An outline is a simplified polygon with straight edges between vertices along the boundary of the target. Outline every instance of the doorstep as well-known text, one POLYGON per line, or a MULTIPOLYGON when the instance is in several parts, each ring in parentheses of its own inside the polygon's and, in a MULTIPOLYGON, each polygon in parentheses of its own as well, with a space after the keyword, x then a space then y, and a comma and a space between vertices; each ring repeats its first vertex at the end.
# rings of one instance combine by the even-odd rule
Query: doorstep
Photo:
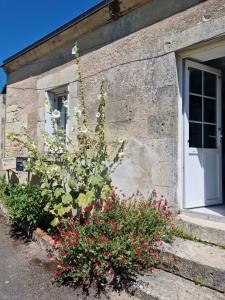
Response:
POLYGON ((208 215, 204 214, 198 212, 182 211, 180 215, 178 215, 177 219, 177 223, 178 227, 182 229, 187 233, 200 240, 217 245, 221 246, 225 246, 225 217, 221 217, 208 215))
POLYGON ((225 293, 225 250, 217 246, 209 245, 194 241, 186 240, 179 238, 175 238, 172 245, 167 244, 163 243, 161 247, 160 260, 159 268, 192 281, 199 284, 218 291, 224 293, 225 293))

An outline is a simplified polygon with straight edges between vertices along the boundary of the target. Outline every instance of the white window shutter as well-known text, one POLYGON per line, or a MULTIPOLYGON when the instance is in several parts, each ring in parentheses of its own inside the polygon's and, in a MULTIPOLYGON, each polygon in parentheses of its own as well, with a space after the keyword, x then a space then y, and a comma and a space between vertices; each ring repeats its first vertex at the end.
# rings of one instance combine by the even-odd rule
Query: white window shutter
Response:
POLYGON ((46 132, 51 136, 53 136, 53 131, 54 131, 52 122, 51 117, 50 108, 51 107, 53 106, 54 101, 54 97, 55 97, 54 93, 50 92, 46 92, 46 100, 47 98, 50 104, 50 107, 48 107, 46 105, 45 110, 45 132, 46 132))

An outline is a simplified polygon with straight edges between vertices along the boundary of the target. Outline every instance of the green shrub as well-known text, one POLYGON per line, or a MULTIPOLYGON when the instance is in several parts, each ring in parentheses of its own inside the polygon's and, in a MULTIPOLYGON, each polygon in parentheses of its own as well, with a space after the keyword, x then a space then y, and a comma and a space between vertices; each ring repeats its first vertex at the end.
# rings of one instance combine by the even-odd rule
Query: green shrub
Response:
POLYGON ((7 186, 6 180, 4 175, 3 177, 0 177, 0 200, 3 198, 5 190, 7 186))
POLYGON ((74 286, 81 286, 88 289, 94 282, 98 289, 103 287, 108 283, 121 288, 125 288, 124 284, 129 278, 133 278, 135 274, 149 271, 152 272, 153 268, 158 262, 158 246, 161 241, 169 241, 171 238, 171 220, 172 214, 168 208, 167 204, 164 200, 147 202, 143 200, 132 199, 132 203, 124 200, 120 200, 118 196, 113 193, 108 200, 100 205, 91 206, 85 209, 84 215, 82 220, 70 220, 63 228, 59 228, 60 235, 54 237, 55 245, 58 249, 57 260, 59 267, 55 274, 57 281, 63 284, 68 284, 74 286))
POLYGON ((8 185, 4 190, 3 201, 7 206, 9 210, 9 216, 12 221, 15 222, 23 223, 27 225, 32 229, 35 229, 38 225, 45 228, 45 224, 47 225, 49 221, 49 217, 43 210, 46 204, 46 201, 41 194, 41 190, 39 187, 28 184, 29 185, 23 184, 19 184, 14 186, 8 185))

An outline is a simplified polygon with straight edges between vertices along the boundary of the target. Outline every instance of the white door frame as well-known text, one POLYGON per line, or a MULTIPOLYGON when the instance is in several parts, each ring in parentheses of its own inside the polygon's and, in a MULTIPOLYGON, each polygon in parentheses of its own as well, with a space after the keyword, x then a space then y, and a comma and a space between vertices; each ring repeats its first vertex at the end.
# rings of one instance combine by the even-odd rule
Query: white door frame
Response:
MULTIPOLYGON (((189 112, 189 96, 188 92, 189 84, 189 73, 188 68, 191 67, 199 69, 203 71, 208 71, 215 74, 219 76, 219 80, 221 80, 221 72, 217 69, 212 68, 189 60, 183 61, 181 58, 178 62, 179 71, 182 69, 182 72, 179 72, 182 77, 182 80, 180 77, 180 88, 182 88, 183 103, 182 108, 183 129, 182 132, 183 137, 182 138, 183 156, 182 161, 183 159, 183 178, 182 182, 183 192, 183 199, 182 208, 186 206, 185 197, 186 196, 185 189, 185 161, 187 161, 187 153, 188 149, 187 142, 187 135, 189 131, 189 126, 189 120, 187 120, 188 116, 185 112, 189 112)), ((220 84, 217 80, 217 89, 218 97, 217 110, 217 145, 219 153, 219 163, 220 167, 218 177, 219 175, 219 187, 218 185, 219 192, 219 196, 222 202, 222 148, 220 139, 221 133, 221 110, 222 109, 218 109, 219 106, 221 108, 221 93, 220 84)))

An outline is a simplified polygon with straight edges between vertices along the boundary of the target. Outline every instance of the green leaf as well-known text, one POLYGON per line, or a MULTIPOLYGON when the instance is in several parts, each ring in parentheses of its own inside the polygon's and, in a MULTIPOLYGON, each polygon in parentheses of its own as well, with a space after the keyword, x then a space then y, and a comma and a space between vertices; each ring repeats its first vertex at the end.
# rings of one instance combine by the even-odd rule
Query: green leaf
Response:
POLYGON ((94 201, 95 195, 93 191, 88 191, 86 194, 86 198, 89 203, 92 203, 94 201))
POLYGON ((58 208, 58 215, 62 217, 62 216, 71 211, 72 207, 73 206, 69 206, 65 207, 61 207, 59 210, 58 208))
POLYGON ((52 184, 53 187, 55 187, 59 185, 57 180, 55 180, 52 184))
POLYGON ((76 183, 77 183, 75 179, 76 178, 71 177, 68 182, 68 185, 71 190, 75 189, 76 187, 76 183))
POLYGON ((62 188, 57 188, 54 192, 54 196, 57 198, 61 196, 61 195, 65 193, 64 189, 62 188))
POLYGON ((73 199, 71 195, 68 193, 67 192, 64 196, 63 194, 62 201, 64 204, 72 204, 73 199))
POLYGON ((76 168, 76 173, 78 176, 82 174, 83 172, 83 168, 79 166, 77 167, 76 168))
POLYGON ((51 225, 54 227, 56 227, 59 223, 59 219, 60 218, 56 217, 51 221, 51 225))
POLYGON ((51 204, 49 201, 44 208, 44 211, 47 211, 45 212, 49 211, 51 204))
POLYGON ((48 192, 47 190, 43 190, 41 193, 41 196, 45 196, 49 193, 48 192))
POLYGON ((93 192, 89 191, 86 195, 82 193, 80 193, 77 199, 78 201, 78 206, 82 208, 84 208, 91 204, 94 198, 94 196, 93 192))
POLYGON ((102 181, 103 183, 103 179, 98 173, 97 175, 93 176, 95 175, 90 176, 89 181, 90 184, 94 186, 98 186, 101 185, 102 181))

